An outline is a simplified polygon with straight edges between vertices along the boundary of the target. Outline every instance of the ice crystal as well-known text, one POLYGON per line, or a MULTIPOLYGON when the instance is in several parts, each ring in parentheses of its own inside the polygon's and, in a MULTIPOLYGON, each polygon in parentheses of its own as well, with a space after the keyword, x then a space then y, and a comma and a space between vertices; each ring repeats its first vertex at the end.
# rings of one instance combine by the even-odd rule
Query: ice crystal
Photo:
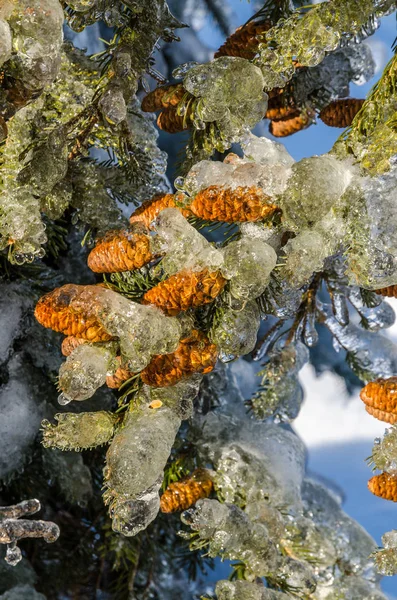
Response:
POLYGON ((351 168, 348 162, 339 161, 328 155, 324 155, 303 159, 292 166, 292 174, 288 182, 288 188, 280 198, 283 215, 290 228, 295 229, 311 226, 321 220, 342 195, 350 183, 352 176, 351 168))
POLYGON ((267 106, 267 95, 263 92, 264 80, 260 69, 244 59, 232 57, 221 57, 208 64, 192 67, 188 72, 183 82, 185 89, 198 99, 195 115, 195 125, 199 130, 207 123, 216 121, 219 128, 229 144, 240 136, 242 132, 256 124, 265 114, 267 106))
MULTIPOLYGON (((131 371, 137 372, 143 369, 149 362, 152 355, 172 352, 177 348, 181 333, 179 322, 174 318, 164 316, 160 310, 152 306, 144 306, 131 301, 111 290, 97 286, 86 286, 74 304, 74 310, 81 312, 88 317, 92 316, 98 320, 109 334, 118 338, 122 355, 131 371)), ((76 350, 85 353, 84 347, 79 346, 76 350)), ((105 369, 105 363, 101 372, 102 376, 105 369)), ((97 348, 95 352, 104 352, 97 348)))
POLYGON ((162 474, 181 422, 180 418, 169 408, 165 406, 153 411, 147 404, 138 410, 129 412, 121 430, 116 434, 107 452, 106 459, 106 466, 104 472, 107 489, 106 500, 110 505, 110 513, 113 520, 113 528, 125 535, 133 536, 146 527, 157 515, 160 504, 158 492, 162 482, 162 474))
POLYGON ((210 556, 220 556, 225 559, 243 559, 247 566, 247 577, 251 580, 258 576, 263 576, 275 571, 281 566, 282 560, 277 553, 273 543, 270 539, 265 526, 259 523, 252 523, 245 513, 233 504, 222 504, 216 500, 202 499, 197 502, 196 507, 183 513, 182 520, 198 533, 200 539, 208 542, 208 552, 210 556))
POLYGON ((42 420, 43 436, 43 445, 46 447, 55 447, 61 450, 81 450, 95 447, 103 444, 109 441, 114 433, 116 418, 113 414, 105 411, 98 411, 96 412, 85 412, 77 414, 71 413, 59 413, 54 416, 56 424, 52 424, 47 420, 42 420))
POLYGON ((216 592, 218 600, 285 600, 289 597, 284 593, 271 590, 264 588, 263 584, 253 583, 245 581, 219 581, 216 586, 216 592))
POLYGON ((370 460, 374 467, 375 468, 381 471, 385 471, 392 474, 397 474, 397 427, 394 426, 389 429, 386 429, 383 439, 381 440, 377 438, 372 449, 372 454, 370 460))
POLYGON ((0 67, 4 63, 10 58, 12 50, 12 40, 11 31, 9 26, 7 22, 3 20, 0 20, 0 67))
POLYGON ((216 319, 213 327, 211 331, 211 339, 218 345, 220 359, 227 362, 252 351, 255 345, 260 324, 260 313, 257 305, 253 302, 249 302, 242 308, 233 309, 232 307, 225 307, 216 319))
POLYGON ((86 344, 78 346, 67 358, 66 362, 62 364, 59 373, 59 386, 62 391, 59 401, 63 405, 73 400, 77 400, 81 401, 91 397, 99 387, 105 384, 106 376, 117 368, 114 362, 115 354, 111 349, 105 346, 93 346, 86 344))
POLYGON ((29 0, 18 0, 13 11, 9 17, 8 22, 12 31, 13 55, 9 69, 10 74, 21 80, 28 89, 40 89, 55 79, 60 63, 60 54, 63 37, 62 29, 64 17, 62 8, 58 0, 41 0, 32 4, 29 0))
POLYGON ((23 519, 19 518, 38 512, 41 508, 40 502, 35 499, 22 501, 18 504, 11 506, 4 506, 0 507, 0 544, 7 544, 7 548, 6 561, 13 566, 17 564, 22 558, 22 553, 17 543, 20 539, 27 538, 43 538, 49 543, 56 541, 60 533, 59 527, 55 523, 43 521, 23 519))
POLYGON ((380 377, 390 377, 396 372, 397 366, 397 347, 392 341, 386 338, 365 330, 353 324, 341 325, 327 307, 327 315, 324 322, 341 346, 351 354, 351 363, 353 367, 364 381, 368 381, 380 377))
POLYGON ((397 574, 397 530, 393 530, 385 533, 382 537, 383 549, 378 549, 373 555, 378 572, 383 575, 390 576, 397 574))
MULTIPOLYGON (((393 5, 392 0, 385 0, 381 3, 374 0, 359 0, 347 8, 343 0, 333 0, 329 5, 322 3, 302 15, 297 11, 285 20, 281 19, 270 31, 266 32, 266 38, 259 46, 260 57, 258 61, 262 68, 279 74, 278 86, 292 77, 294 70, 294 59, 298 64, 310 67, 314 67, 323 61, 327 53, 333 51, 339 46, 341 37, 360 35, 367 22, 371 16, 386 14, 393 5)), ((277 86, 275 82, 271 80, 271 87, 277 86)))
POLYGON ((258 374, 262 376, 261 388, 252 399, 252 409, 256 417, 263 418, 273 415, 284 420, 294 419, 298 414, 303 398, 303 393, 298 378, 299 371, 310 358, 306 346, 299 342, 295 345, 291 344, 281 348, 274 348, 269 354, 269 361, 263 370, 258 374))
POLYGON ((201 235, 183 216, 177 209, 167 208, 161 212, 156 220, 156 235, 153 239, 152 246, 154 254, 166 254, 160 265, 169 276, 183 270, 192 271, 200 271, 208 267, 211 271, 215 271, 223 264, 223 258, 222 253, 218 250, 201 235))
POLYGON ((247 236, 237 241, 232 242, 226 246, 224 253, 224 264, 221 270, 224 277, 231 280, 230 291, 235 298, 243 299, 247 300, 256 298, 265 290, 268 284, 270 274, 276 265, 277 259, 276 253, 272 247, 264 241, 257 239, 253 240, 252 238, 247 236))

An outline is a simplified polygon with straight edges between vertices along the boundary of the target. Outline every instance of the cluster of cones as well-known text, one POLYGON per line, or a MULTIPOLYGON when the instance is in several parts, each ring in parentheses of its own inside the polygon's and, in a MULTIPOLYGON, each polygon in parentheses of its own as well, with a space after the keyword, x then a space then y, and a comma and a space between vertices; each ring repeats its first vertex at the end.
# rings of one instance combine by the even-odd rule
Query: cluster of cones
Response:
MULTIPOLYGON (((146 112, 160 112, 157 122, 159 128, 169 133, 176 133, 191 128, 194 115, 194 97, 184 89, 182 83, 161 86, 148 94, 142 101, 142 110, 146 112)), ((313 110, 296 105, 291 97, 286 100, 287 95, 285 89, 275 88, 269 92, 268 108, 264 117, 270 120, 269 131, 274 137, 286 137, 306 128, 314 122, 315 114, 313 110)), ((258 50, 258 46, 266 32, 272 25, 270 20, 251 21, 236 30, 216 52, 214 58, 225 56, 238 57, 253 60, 258 50)), ((355 116, 362 107, 364 100, 351 98, 347 98, 333 101, 319 112, 319 117, 327 126, 345 128, 350 126, 355 116)), ((305 68, 295 63, 296 69, 305 68)))
MULTIPOLYGON (((148 201, 131 216, 131 229, 111 231, 98 241, 88 257, 88 266, 96 273, 117 273, 136 270, 156 259, 151 250, 149 228, 159 212, 168 207, 175 206, 175 195, 167 194, 148 201)), ((43 296, 36 305, 35 317, 44 326, 67 336, 62 343, 62 353, 68 357, 77 346, 86 343, 100 343, 112 341, 112 336, 106 331, 94 312, 84 308, 83 296, 89 287, 92 295, 105 285, 89 286, 67 284, 43 296)), ((225 286, 226 280, 219 271, 204 269, 200 271, 182 271, 165 279, 144 293, 141 300, 142 304, 155 305, 170 317, 212 302, 225 286)), ((186 338, 182 339, 176 351, 170 354, 154 356, 149 364, 140 374, 142 381, 148 385, 158 387, 173 385, 183 378, 189 377, 194 373, 206 373, 213 369, 217 358, 217 350, 204 333, 193 329, 186 338)), ((234 191, 221 190, 217 202, 215 189, 210 188, 197 195, 189 213, 215 216, 224 220, 241 218, 245 215, 248 220, 257 220, 264 212, 274 209, 262 204, 259 191, 234 191)), ((107 385, 112 388, 117 388, 134 375, 122 366, 120 361, 120 366, 113 375, 107 378, 107 385)))
MULTIPOLYGON (((397 377, 393 376, 385 379, 380 378, 367 384, 360 392, 360 397, 365 405, 366 411, 377 419, 392 425, 397 422, 397 377)), ((385 472, 374 476, 369 480, 368 485, 369 490, 376 496, 392 501, 397 502, 397 475, 385 472)), ((391 286, 377 290, 377 293, 389 297, 397 297, 397 286, 391 286)))
MULTIPOLYGON (((381 378, 375 381, 368 383, 361 391, 360 396, 365 405, 367 412, 376 418, 387 423, 392 424, 397 423, 397 377, 391 377, 386 379, 381 378)), ((397 502, 397 475, 385 472, 374 476, 369 480, 368 485, 369 490, 375 495, 385 499, 397 502)))
MULTIPOLYGON (((167 195, 148 202, 131 217, 131 229, 108 232, 103 238, 99 239, 88 257, 88 265, 95 273, 110 273, 132 271, 152 262, 156 258, 152 255, 149 235, 153 220, 162 209, 174 205, 172 195, 167 195)), ((42 325, 66 335, 62 343, 62 355, 69 356, 80 344, 107 342, 113 339, 95 317, 95 311, 85 311, 82 296, 90 287, 95 297, 95 289, 102 288, 104 284, 95 286, 84 286, 68 284, 54 290, 40 299, 36 307, 35 316, 42 325)), ((149 364, 138 374, 144 384, 158 388, 173 385, 197 373, 206 374, 214 368, 217 358, 217 348, 202 331, 194 329, 182 340, 174 353, 153 356, 149 364)), ((158 305, 167 315, 175 315, 182 311, 212 301, 227 282, 220 274, 207 271, 195 273, 184 273, 168 278, 147 292, 142 299, 142 303, 158 305)), ((208 497, 214 489, 210 471, 199 467, 188 476, 170 484, 161 497, 160 510, 166 514, 187 509, 200 499, 208 497)), ((105 380, 108 386, 115 389, 137 374, 124 369, 119 356, 119 368, 105 380)), ((150 408, 160 408, 162 401, 152 401, 150 408)))

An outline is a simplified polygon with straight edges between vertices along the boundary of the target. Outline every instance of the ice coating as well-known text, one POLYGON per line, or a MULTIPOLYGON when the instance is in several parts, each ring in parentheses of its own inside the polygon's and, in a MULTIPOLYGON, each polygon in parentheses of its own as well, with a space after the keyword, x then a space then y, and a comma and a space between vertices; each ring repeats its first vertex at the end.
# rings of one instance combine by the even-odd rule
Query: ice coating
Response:
POLYGON ((397 190, 396 186, 397 170, 397 165, 393 165, 388 173, 377 177, 368 177, 362 180, 362 184, 365 202, 370 228, 370 238, 376 245, 381 250, 390 254, 396 259, 397 257, 397 237, 396 233, 397 219, 397 190))
POLYGON ((251 160, 258 164, 271 166, 278 164, 287 167, 291 167, 295 162, 293 158, 282 143, 271 140, 269 138, 256 136, 251 133, 243 140, 242 145, 245 159, 251 160))
POLYGON ((351 323, 347 325, 341 325, 333 315, 330 307, 323 305, 325 316, 324 323, 334 336, 342 347, 351 355, 353 362, 351 366, 360 373, 360 378, 365 382, 381 377, 387 378, 393 376, 397 371, 397 347, 392 341, 384 337, 363 329, 351 323))
POLYGON ((226 306, 221 312, 220 316, 216 321, 211 331, 211 339, 219 347, 219 357, 222 361, 227 362, 239 356, 244 355, 252 351, 256 343, 257 335, 260 325, 260 312, 258 307, 255 302, 248 302, 243 308, 235 309, 226 306))
POLYGON ((285 221, 293 230, 299 229, 313 225, 326 215, 330 209, 342 196, 352 179, 352 168, 348 160, 341 161, 329 155, 322 155, 303 159, 292 166, 292 174, 288 182, 288 187, 279 199, 285 221))
POLYGON ((14 261, 18 263, 27 261, 31 262, 35 255, 43 256, 44 252, 41 249, 41 245, 46 242, 45 228, 40 216, 40 207, 39 202, 27 188, 19 188, 11 191, 2 191, 0 194, 0 212, 7 217, 2 216, 0 224, 0 248, 3 249, 10 245, 10 241, 13 245, 14 261))
POLYGON ((239 420, 221 415, 209 414, 203 419, 204 435, 201 441, 201 452, 212 460, 217 470, 216 477, 218 491, 226 501, 247 504, 265 499, 273 506, 300 506, 300 489, 304 472, 304 448, 302 442, 292 433, 274 424, 262 423, 247 418, 239 420))
POLYGON ((281 592, 270 590, 264 587, 262 583, 253 583, 246 581, 230 581, 222 580, 217 582, 215 590, 218 600, 287 600, 288 595, 281 592))
POLYGON ((387 597, 378 589, 374 589, 371 583, 354 575, 346 575, 335 582, 330 591, 325 586, 325 589, 321 590, 322 595, 320 596, 321 600, 334 600, 335 597, 344 600, 360 600, 364 598, 370 600, 387 600, 387 597))
POLYGON ((318 272, 322 270, 325 259, 336 251, 338 243, 337 238, 330 236, 325 237, 322 232, 315 229, 305 229, 298 233, 296 237, 288 241, 284 249, 286 256, 286 262, 281 272, 286 278, 289 284, 296 287, 299 287, 308 282, 312 276, 313 272, 318 272))
POLYGON ((194 165, 189 171, 185 178, 181 182, 182 189, 191 196, 195 195, 200 191, 214 185, 218 185, 221 183, 231 181, 235 166, 226 162, 203 160, 194 165))
POLYGON ((214 185, 232 189, 239 187, 247 187, 256 186, 261 188, 264 193, 272 197, 285 191, 291 172, 291 165, 295 162, 281 144, 267 139, 250 134, 245 140, 244 151, 244 158, 242 159, 230 153, 223 162, 219 162, 204 160, 197 163, 192 167, 183 182, 182 189, 192 197, 200 191, 214 185))
POLYGON ((251 399, 253 413, 258 418, 265 418, 272 416, 283 421, 290 421, 298 415, 303 398, 303 392, 298 377, 298 373, 309 359, 309 353, 307 347, 300 342, 290 344, 280 348, 276 346, 268 355, 269 360, 264 369, 258 373, 262 378, 260 390, 251 399))
POLYGON ((99 102, 99 106, 102 113, 106 120, 112 125, 117 125, 125 119, 127 115, 127 109, 122 91, 123 90, 117 88, 115 89, 110 88, 103 94, 99 102))
POLYGON ((282 546, 286 553, 303 562, 315 563, 317 572, 325 570, 335 566, 338 558, 336 547, 330 538, 329 533, 326 528, 313 522, 310 516, 306 517, 305 516, 297 515, 294 520, 286 519, 285 524, 285 529, 280 537, 282 546))
POLYGON ((15 3, 15 7, 8 20, 12 33, 13 49, 16 53, 12 67, 28 88, 33 89, 40 89, 52 81, 56 76, 60 63, 60 53, 63 40, 63 26, 64 16, 62 8, 58 0, 40 0, 33 3, 29 0, 19 0, 15 3))
POLYGON ((223 254, 218 250, 199 233, 183 216, 178 209, 169 208, 162 211, 156 220, 156 231, 157 235, 153 238, 152 245, 154 253, 162 254, 166 254, 160 265, 169 276, 184 270, 191 271, 200 271, 208 267, 211 271, 216 271, 223 263, 223 254))
POLYGON ((392 576, 397 573, 397 530, 393 530, 385 533, 382 537, 382 541, 384 548, 380 548, 375 551, 372 556, 373 556, 377 570, 381 575, 392 576))
POLYGON ((80 311, 88 317, 93 316, 100 322, 108 333, 119 339, 121 353, 129 369, 133 372, 141 371, 149 362, 152 356, 158 354, 166 354, 176 350, 181 334, 181 327, 177 319, 165 316, 160 310, 153 306, 145 306, 129 300, 121 295, 111 290, 97 286, 86 286, 73 304, 75 310, 80 311))
POLYGON ((110 412, 102 411, 97 412, 69 413, 59 413, 54 416, 56 423, 52 424, 47 420, 42 421, 43 435, 43 445, 46 447, 55 447, 61 450, 75 450, 79 451, 84 449, 91 448, 104 444, 110 440, 114 432, 117 417, 110 412))
POLYGON ((57 184, 65 177, 68 167, 68 151, 66 134, 62 127, 60 127, 51 132, 45 142, 33 150, 29 164, 18 173, 18 180, 21 184, 25 184, 30 187, 36 195, 43 196, 50 193, 57 184))
POLYGON ((375 72, 375 63, 370 46, 365 43, 347 45, 340 48, 336 51, 328 54, 320 64, 307 70, 301 70, 299 76, 295 78, 293 85, 293 96, 298 106, 312 106, 318 109, 325 108, 333 99, 349 97, 349 81, 354 81, 358 86, 370 80, 375 72))
POLYGON ((370 461, 376 469, 387 472, 391 474, 397 474, 397 426, 393 426, 385 431, 383 439, 376 438, 371 454, 370 461))
MULTIPOLYGON (((266 38, 259 46, 260 57, 258 62, 264 70, 279 74, 279 85, 291 78, 294 72, 294 60, 301 65, 313 67, 322 62, 328 52, 334 51, 342 40, 357 37, 362 39, 368 35, 366 28, 370 18, 376 15, 386 14, 392 5, 392 0, 385 0, 381 3, 374 0, 361 0, 347 7, 342 0, 334 0, 330 5, 322 3, 302 16, 295 12, 286 20, 282 19, 266 33, 266 38)), ((278 85, 270 78, 271 87, 278 85)))
POLYGON ((221 270, 224 277, 231 280, 230 287, 230 292, 235 298, 248 300, 258 297, 266 288, 268 284, 270 274, 275 267, 277 262, 277 255, 274 249, 264 241, 246 236, 227 245, 224 251, 224 263, 221 270))
POLYGON ((198 532, 200 540, 209 540, 208 551, 210 556, 220 556, 224 559, 243 559, 247 566, 247 577, 251 580, 258 576, 264 576, 275 571, 281 566, 282 560, 269 536, 265 526, 259 523, 252 523, 245 513, 233 504, 222 504, 216 500, 202 499, 197 502, 195 507, 182 514, 182 521, 190 526, 192 530, 198 532))
POLYGON ((376 306, 372 306, 370 307, 366 306, 363 300, 360 288, 354 286, 349 288, 348 299, 362 318, 366 328, 372 331, 377 331, 391 327, 395 322, 395 314, 391 306, 386 302, 382 301, 376 306))
POLYGON ((202 128, 201 124, 215 121, 225 137, 232 141, 237 138, 245 130, 252 127, 263 118, 267 107, 267 95, 263 92, 264 82, 261 70, 245 59, 233 57, 221 57, 209 63, 192 67, 188 72, 183 82, 184 88, 199 100, 196 110, 196 127, 202 128))
POLYGON ((123 424, 122 429, 117 432, 106 454, 106 466, 104 470, 105 482, 107 489, 105 496, 106 503, 110 505, 110 514, 113 520, 113 529, 131 536, 146 528, 149 523, 156 517, 160 504, 158 492, 162 483, 163 471, 182 420, 168 406, 162 406, 157 410, 153 410, 146 404, 138 409, 129 412, 123 424))
MULTIPOLYGON (((304 515, 313 521, 317 527, 324 529, 325 534, 336 549, 337 559, 343 573, 350 575, 354 573, 357 577, 357 584, 361 581, 363 586, 368 583, 363 579, 369 579, 368 588, 373 590, 374 594, 380 592, 374 588, 379 579, 374 570, 370 555, 376 548, 376 543, 366 531, 343 511, 337 498, 321 483, 311 479, 305 479, 302 488, 302 498, 304 506, 304 515)), ((334 583, 337 590, 339 584, 337 579, 334 583)), ((358 600, 359 596, 353 597, 358 600)))
MULTIPOLYGON (((354 521, 342 511, 339 499, 322 484, 304 477, 304 448, 294 434, 274 424, 256 422, 249 419, 241 406, 242 398, 229 377, 226 384, 216 383, 215 390, 219 390, 221 398, 217 399, 217 409, 203 417, 196 416, 195 420, 200 434, 196 442, 201 459, 212 463, 214 470, 214 485, 220 503, 213 500, 199 501, 194 508, 183 514, 182 519, 200 537, 190 540, 194 547, 205 543, 210 555, 243 562, 245 579, 252 583, 243 582, 240 587, 234 582, 219 582, 219 592, 225 594, 222 598, 261 599, 262 588, 253 579, 268 569, 267 579, 284 589, 295 589, 301 596, 321 600, 336 593, 345 599, 373 598, 377 600, 385 600, 378 588, 379 578, 376 574, 370 554, 377 548, 374 540, 354 521), (268 560, 268 549, 272 547, 272 559, 268 560), (262 545, 267 538, 268 544, 265 550, 262 545)), ((297 368, 302 367, 304 356, 294 360, 297 368)))
POLYGON ((3 20, 0 20, 0 66, 6 62, 10 58, 12 50, 12 40, 11 31, 9 26, 7 22, 3 20))
POLYGON ((87 344, 83 344, 74 349, 61 366, 59 373, 59 388, 63 391, 59 401, 62 405, 74 400, 82 401, 90 398, 98 388, 105 384, 107 375, 110 374, 117 368, 115 358, 116 353, 115 348, 110 345, 95 346, 87 344))
POLYGON ((355 193, 355 197, 350 199, 351 210, 349 235, 350 249, 348 255, 350 269, 357 283, 367 288, 375 289, 395 284, 397 276, 397 241, 395 233, 395 225, 397 216, 396 207, 396 188, 395 184, 396 172, 396 167, 392 166, 389 173, 377 176, 362 178, 358 181, 359 187, 355 193))
POLYGON ((203 376, 199 374, 195 374, 188 379, 180 381, 172 386, 160 388, 149 387, 145 385, 143 387, 143 393, 146 393, 149 401, 160 401, 174 412, 179 419, 184 420, 191 418, 193 414, 193 402, 198 393, 203 376))

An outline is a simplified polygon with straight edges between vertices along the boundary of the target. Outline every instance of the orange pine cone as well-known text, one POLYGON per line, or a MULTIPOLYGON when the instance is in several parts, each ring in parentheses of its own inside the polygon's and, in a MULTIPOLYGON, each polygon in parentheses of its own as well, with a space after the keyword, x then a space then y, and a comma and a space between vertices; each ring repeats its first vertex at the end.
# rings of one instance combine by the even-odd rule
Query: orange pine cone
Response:
POLYGON ((190 128, 191 124, 189 116, 190 116, 190 111, 186 116, 178 115, 176 110, 173 106, 168 108, 164 108, 157 118, 157 124, 160 129, 169 133, 178 133, 190 128))
POLYGON ((361 108, 365 100, 361 99, 348 98, 346 99, 333 100, 329 105, 322 109, 319 115, 320 118, 327 126, 344 128, 350 126, 354 118, 361 108))
POLYGON ((62 342, 61 349, 62 355, 67 357, 68 356, 74 351, 74 349, 83 344, 86 343, 86 340, 72 336, 67 336, 62 342))
POLYGON ((397 476, 389 474, 385 472, 371 478, 368 483, 368 487, 371 492, 375 495, 384 499, 394 501, 392 502, 397 502, 397 476))
MULTIPOLYGON (((131 378, 135 374, 127 369, 125 369, 120 366, 116 370, 113 375, 106 377, 106 385, 110 388, 114 389, 118 389, 124 382, 131 378)), ((120 357, 117 357, 118 362, 121 363, 120 357)))
POLYGON ((172 513, 178 511, 182 511, 187 509, 196 503, 199 499, 206 498, 211 494, 213 487, 213 483, 210 477, 209 473, 206 469, 198 468, 191 475, 169 485, 163 494, 160 499, 160 510, 164 513, 172 513))
POLYGON ((375 290, 375 293, 381 295, 385 297, 396 297, 397 299, 397 285, 394 285, 375 290))
POLYGON ((217 359, 217 349, 215 344, 211 343, 205 334, 194 329, 188 338, 182 339, 176 351, 172 353, 153 357, 149 364, 141 373, 141 378, 144 383, 150 386, 157 387, 165 387, 173 385, 182 379, 190 376, 194 373, 207 373, 213 370, 217 359))
MULTIPOLYGON (((194 373, 208 373, 213 369, 217 359, 217 349, 204 334, 194 329, 188 338, 181 340, 176 352, 164 355, 157 355, 153 357, 147 367, 141 371, 141 378, 144 383, 153 387, 165 387, 173 385, 182 379, 190 376, 194 373)), ((105 383, 111 388, 117 389, 135 374, 126 369, 119 367, 112 376, 108 376, 105 383)), ((120 356, 116 359, 120 362, 120 356)))
POLYGON ((245 58, 249 60, 254 59, 258 47, 259 41, 257 37, 270 29, 272 25, 271 21, 259 22, 251 21, 245 25, 238 28, 234 33, 230 35, 222 46, 218 49, 213 58, 218 58, 222 56, 231 56, 245 58))
POLYGON ((397 422, 397 414, 394 414, 379 410, 370 406, 366 406, 365 408, 368 413, 375 418, 384 422, 391 424, 393 424, 397 422))
POLYGON ((93 272, 100 273, 110 273, 128 271, 138 269, 152 260, 153 258, 150 247, 150 240, 149 236, 142 233, 136 233, 126 230, 109 231, 103 238, 101 238, 88 256, 88 266, 93 272))
POLYGON ((189 206, 189 210, 195 215, 203 219, 233 223, 247 221, 257 221, 266 218, 279 211, 278 207, 270 203, 271 198, 264 193, 261 188, 255 186, 249 187, 238 187, 234 189, 224 188, 220 186, 213 185, 199 192, 189 206))
POLYGON ((283 120, 271 121, 269 125, 269 132, 275 137, 286 137, 298 132, 308 127, 312 122, 311 118, 307 115, 303 114, 298 114, 300 115, 294 117, 283 120))
POLYGON ((160 308, 167 314, 171 316, 175 316, 181 312, 193 308, 212 302, 217 295, 221 292, 226 283, 226 279, 218 272, 211 272, 207 269, 197 272, 189 272, 185 271, 176 274, 163 281, 145 293, 143 300, 143 304, 152 304, 160 308))
POLYGON ((360 397, 366 406, 366 410, 376 418, 391 423, 393 419, 397 420, 397 377, 392 377, 385 379, 381 378, 367 384, 360 392, 360 397))
POLYGON ((84 339, 93 342, 107 341, 113 338, 103 328, 101 324, 94 318, 85 318, 84 313, 80 310, 76 311, 73 307, 73 303, 84 289, 96 286, 84 286, 72 284, 67 284, 43 296, 38 302, 35 309, 35 316, 39 323, 45 327, 66 335, 84 339))
MULTIPOLYGON (((156 196, 152 199, 145 201, 131 216, 129 220, 131 224, 136 223, 143 223, 148 229, 152 229, 151 225, 161 211, 167 208, 178 208, 175 204, 175 194, 164 194, 156 196)), ((191 214, 189 210, 182 210, 180 209, 185 218, 191 214)))
POLYGON ((169 84, 157 88, 145 96, 142 101, 141 107, 144 112, 155 112, 163 108, 167 108, 171 106, 177 106, 180 101, 183 97, 186 91, 181 83, 177 84, 169 84))
POLYGON ((272 121, 289 120, 296 117, 300 115, 300 110, 296 108, 289 106, 285 106, 282 105, 278 106, 274 106, 270 108, 266 111, 265 118, 266 118, 272 121))

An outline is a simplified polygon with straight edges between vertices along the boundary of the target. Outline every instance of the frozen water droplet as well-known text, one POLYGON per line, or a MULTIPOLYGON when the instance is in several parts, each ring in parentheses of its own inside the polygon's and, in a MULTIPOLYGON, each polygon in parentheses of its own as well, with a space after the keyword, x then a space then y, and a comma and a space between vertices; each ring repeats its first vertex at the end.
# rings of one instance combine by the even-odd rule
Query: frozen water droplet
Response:
POLYGON ((18 546, 17 546, 15 541, 15 543, 9 544, 7 547, 6 556, 5 558, 6 562, 12 566, 16 566, 21 560, 22 559, 22 555, 21 551, 18 546))
POLYGON ((58 403, 63 406, 69 404, 71 400, 63 393, 60 393, 58 397, 58 403))
POLYGON ((172 73, 172 77, 175 79, 183 79, 188 72, 191 68, 196 66, 200 64, 199 63, 194 61, 190 61, 180 65, 175 69, 174 69, 172 73))
POLYGON ((179 176, 179 177, 176 178, 174 182, 174 186, 177 190, 182 191, 183 191, 184 187, 184 181, 185 181, 184 177, 179 176))

